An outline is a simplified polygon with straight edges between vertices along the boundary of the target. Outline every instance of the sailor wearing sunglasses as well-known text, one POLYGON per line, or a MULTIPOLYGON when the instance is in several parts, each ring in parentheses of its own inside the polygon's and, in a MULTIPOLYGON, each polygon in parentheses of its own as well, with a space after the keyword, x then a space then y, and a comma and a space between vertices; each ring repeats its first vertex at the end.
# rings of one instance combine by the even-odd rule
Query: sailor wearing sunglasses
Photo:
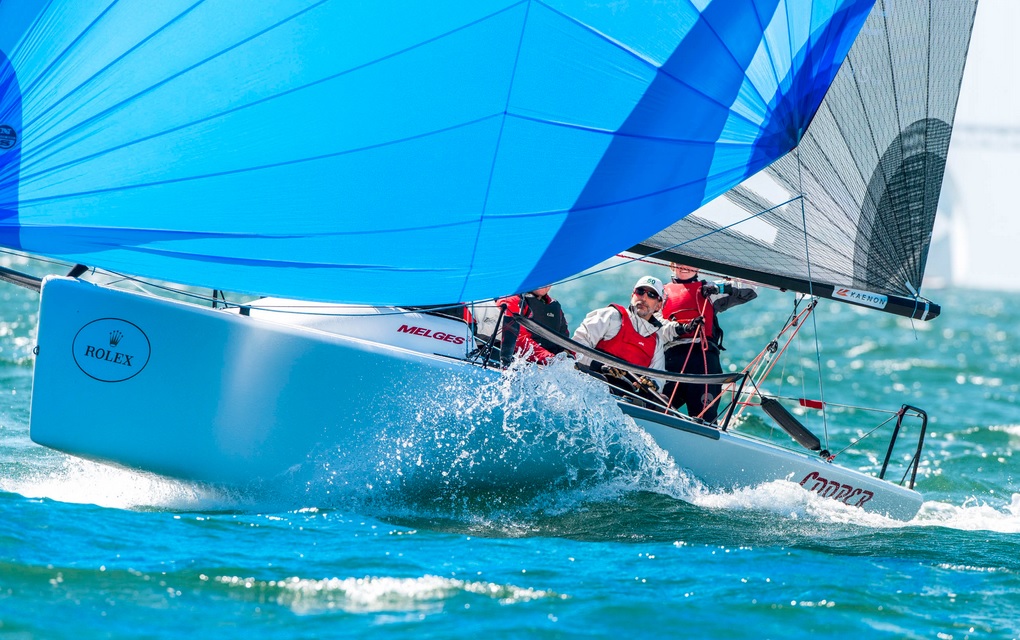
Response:
MULTIPOLYGON (((664 366, 663 344, 673 339, 680 334, 694 329, 692 323, 682 324, 675 321, 661 321, 654 316, 662 308, 665 296, 662 281, 652 276, 643 276, 634 284, 629 307, 616 304, 590 311, 572 335, 575 341, 638 366, 662 370, 664 366)), ((592 372, 604 375, 613 383, 615 378, 625 379, 628 374, 578 353, 578 364, 589 367, 592 372)), ((661 389, 662 381, 643 377, 638 380, 640 385, 654 391, 661 389)))

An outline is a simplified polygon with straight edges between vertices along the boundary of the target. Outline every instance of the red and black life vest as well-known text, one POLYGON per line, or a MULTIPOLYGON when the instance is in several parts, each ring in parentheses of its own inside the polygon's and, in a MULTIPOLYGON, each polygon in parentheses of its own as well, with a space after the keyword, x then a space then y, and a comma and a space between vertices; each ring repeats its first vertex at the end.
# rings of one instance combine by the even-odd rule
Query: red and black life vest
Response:
MULTIPOLYGON (((711 300, 702 294, 703 281, 695 279, 687 282, 675 282, 668 284, 664 287, 667 298, 663 306, 662 315, 667 319, 675 320, 681 323, 688 322, 699 316, 704 317, 704 335, 713 336, 715 325, 715 312, 711 300)), ((677 336, 681 338, 694 338, 698 331, 677 336)))
POLYGON ((651 365, 658 339, 657 332, 647 336, 642 336, 634 327, 628 310, 618 304, 611 304, 621 314, 622 323, 620 331, 612 338, 603 340, 596 345, 596 349, 617 357, 629 363, 648 368, 651 365))

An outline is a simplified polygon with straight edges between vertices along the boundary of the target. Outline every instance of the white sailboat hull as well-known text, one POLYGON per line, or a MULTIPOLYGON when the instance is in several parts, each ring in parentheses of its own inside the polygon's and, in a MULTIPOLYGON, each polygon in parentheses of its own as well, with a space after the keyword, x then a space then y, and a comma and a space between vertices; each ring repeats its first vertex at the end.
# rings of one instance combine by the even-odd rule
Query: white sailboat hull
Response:
MULTIPOLYGON (((376 309, 363 318, 262 313, 253 310, 250 316, 107 288, 68 278, 48 278, 43 285, 30 433, 35 442, 79 457, 188 480, 236 487, 271 481, 309 464, 324 449, 355 452, 393 419, 389 406, 431 396, 445 380, 469 385, 495 379, 500 373, 463 360, 472 343, 459 321, 417 314, 388 316, 376 309)), ((709 486, 733 488, 786 479, 841 502, 900 519, 912 518, 922 503, 917 493, 870 476, 762 442, 621 403, 621 407, 684 467, 709 486)), ((554 451, 535 450, 511 460, 496 456, 473 472, 480 483, 504 483, 512 473, 516 482, 545 483, 555 472, 554 451)))
MULTIPOLYGON (((274 477, 304 463, 315 449, 371 437, 376 424, 372 410, 384 398, 426 392, 432 382, 420 372, 428 369, 433 377, 456 370, 457 375, 480 373, 452 358, 260 319, 57 277, 45 282, 41 303, 30 435, 35 442, 79 456, 188 480, 236 485, 274 477), (109 345, 111 331, 124 334, 117 346, 109 345)), ((440 348, 451 343, 422 336, 440 348)), ((428 318, 436 326, 445 327, 443 318, 428 318)))

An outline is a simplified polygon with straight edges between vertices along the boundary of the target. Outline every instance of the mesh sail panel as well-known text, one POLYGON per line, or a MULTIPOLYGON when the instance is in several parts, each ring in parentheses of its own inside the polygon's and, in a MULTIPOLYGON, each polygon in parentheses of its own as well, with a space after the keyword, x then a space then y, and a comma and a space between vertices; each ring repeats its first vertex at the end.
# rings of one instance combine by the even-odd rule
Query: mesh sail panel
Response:
POLYGON ((916 304, 935 216, 977 0, 879 0, 796 150, 712 202, 634 248, 635 252, 686 262, 794 290, 855 302, 917 317, 934 315, 916 304))

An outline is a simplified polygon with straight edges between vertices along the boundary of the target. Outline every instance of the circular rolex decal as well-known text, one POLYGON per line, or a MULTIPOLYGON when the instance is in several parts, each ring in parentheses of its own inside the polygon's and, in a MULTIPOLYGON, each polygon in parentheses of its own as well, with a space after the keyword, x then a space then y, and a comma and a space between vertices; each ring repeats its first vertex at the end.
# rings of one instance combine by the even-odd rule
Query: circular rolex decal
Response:
POLYGON ((107 382, 118 382, 126 380, 138 374, 147 364, 150 354, 150 343, 143 331, 131 322, 116 318, 103 318, 88 323, 79 330, 73 342, 72 349, 75 362, 85 374, 97 380, 107 382))

